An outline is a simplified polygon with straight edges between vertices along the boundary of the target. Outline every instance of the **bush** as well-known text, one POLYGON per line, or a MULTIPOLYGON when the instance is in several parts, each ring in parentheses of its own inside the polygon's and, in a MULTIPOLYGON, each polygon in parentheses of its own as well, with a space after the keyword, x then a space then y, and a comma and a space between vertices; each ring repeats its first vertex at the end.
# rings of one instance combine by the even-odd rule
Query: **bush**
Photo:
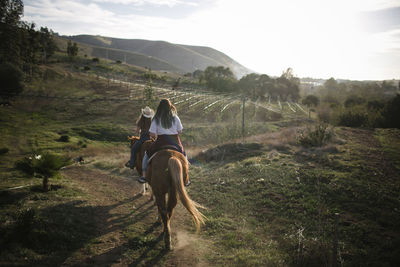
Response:
POLYGON ((372 101, 368 101, 367 106, 368 110, 380 110, 385 106, 383 102, 376 100, 370 100, 372 101))
POLYGON ((61 135, 59 139, 58 140, 58 141, 63 142, 69 142, 69 136, 67 135, 61 135))
POLYGON ((321 146, 331 140, 331 139, 333 135, 333 131, 327 128, 329 127, 325 124, 319 124, 314 127, 314 129, 309 128, 305 131, 301 133, 298 139, 300 145, 308 147, 313 146, 321 146))
POLYGON ((331 114, 332 112, 331 107, 326 104, 323 104, 325 105, 319 107, 317 111, 318 118, 321 122, 328 123, 331 121, 331 114))
POLYGON ((340 114, 338 118, 338 125, 342 126, 353 127, 359 127, 364 126, 366 125, 368 120, 368 116, 366 113, 358 111, 357 111, 348 110, 343 113, 340 114))
POLYGON ((17 67, 9 63, 4 63, 0 64, 0 82, 1 84, 0 97, 6 100, 10 99, 21 93, 23 90, 23 72, 17 67))
POLYGON ((351 107, 365 103, 365 99, 362 98, 358 96, 352 95, 353 96, 349 96, 346 100, 344 104, 345 107, 351 107))
POLYGON ((19 210, 16 217, 16 222, 15 227, 17 232, 21 235, 26 235, 30 233, 34 226, 38 218, 37 214, 35 210, 31 208, 28 208, 23 210, 19 210))
POLYGON ((398 95, 386 104, 382 112, 382 114, 384 121, 384 127, 391 128, 400 128, 400 94, 398 94, 398 95))
POLYGON ((9 152, 9 149, 7 148, 0 148, 0 155, 1 155, 5 154, 9 152))
POLYGON ((48 188, 48 179, 56 174, 60 168, 68 164, 68 160, 64 157, 53 154, 47 153, 42 154, 44 155, 34 155, 29 157, 25 157, 25 158, 16 162, 15 168, 24 172, 29 175, 33 175, 36 173, 43 176, 43 188, 46 192, 48 188))
POLYGON ((35 172, 40 174, 46 177, 49 177, 54 176, 61 167, 65 166, 66 162, 66 160, 62 157, 54 154, 46 153, 41 156, 35 156, 35 158, 33 162, 33 165, 35 172))
POLYGON ((20 160, 16 161, 15 165, 15 169, 19 170, 29 175, 34 175, 34 169, 32 159, 32 157, 26 157, 20 160))

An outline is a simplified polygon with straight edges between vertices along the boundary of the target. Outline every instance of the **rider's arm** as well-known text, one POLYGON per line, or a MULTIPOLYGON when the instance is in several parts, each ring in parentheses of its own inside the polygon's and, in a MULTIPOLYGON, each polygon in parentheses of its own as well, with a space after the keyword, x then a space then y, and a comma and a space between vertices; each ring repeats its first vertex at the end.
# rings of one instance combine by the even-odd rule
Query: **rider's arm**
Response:
POLYGON ((157 138, 157 134, 150 132, 150 137, 154 138, 155 140, 157 138))

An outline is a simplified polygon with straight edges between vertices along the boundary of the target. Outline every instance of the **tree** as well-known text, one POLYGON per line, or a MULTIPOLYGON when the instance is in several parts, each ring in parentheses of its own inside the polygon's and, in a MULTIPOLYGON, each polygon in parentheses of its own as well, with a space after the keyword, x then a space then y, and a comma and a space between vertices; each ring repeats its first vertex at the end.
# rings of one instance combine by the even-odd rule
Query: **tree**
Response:
POLYGON ((72 58, 76 56, 77 56, 79 48, 78 47, 76 42, 72 43, 72 42, 70 39, 67 44, 67 53, 70 58, 72 58))
POLYGON ((0 0, 0 63, 5 62, 10 62, 19 65, 20 58, 21 40, 21 31, 19 27, 21 26, 21 17, 23 14, 23 5, 22 0, 0 0))
POLYGON ((219 66, 216 67, 212 66, 208 66, 204 72, 204 78, 208 87, 214 91, 218 91, 227 92, 236 90, 235 86, 237 81, 231 70, 227 67, 219 66))
POLYGON ((53 55, 57 48, 57 47, 53 39, 53 32, 46 27, 41 27, 40 30, 40 34, 39 39, 42 56, 43 61, 46 63, 47 59, 53 55))
POLYGON ((315 107, 319 105, 319 101, 320 102, 318 97, 313 95, 308 95, 302 100, 302 104, 303 104, 309 107, 315 107))
POLYGON ((10 63, 4 63, 0 64, 0 82, 1 86, 0 95, 3 100, 8 102, 11 99, 22 92, 24 87, 23 86, 23 72, 16 66, 10 63))
POLYGON ((26 24, 28 23, 23 23, 23 32, 22 45, 21 54, 24 64, 24 71, 29 74, 32 75, 33 70, 32 70, 34 64, 38 63, 37 56, 38 58, 38 53, 40 50, 40 46, 39 39, 40 33, 35 30, 35 25, 34 23, 26 24))
POLYGON ((311 107, 315 107, 319 105, 319 98, 316 96, 312 95, 308 95, 302 100, 302 104, 306 105, 309 109, 309 119, 311 116, 310 111, 311 113, 311 107))
POLYGON ((336 80, 332 77, 331 78, 326 81, 325 80, 324 86, 328 91, 329 92, 333 92, 337 90, 338 88, 338 84, 336 80))
POLYGON ((198 79, 200 85, 201 84, 202 84, 204 77, 204 71, 200 70, 195 70, 192 75, 192 77, 198 79))
POLYGON ((285 72, 280 77, 276 79, 276 85, 279 90, 279 91, 278 95, 280 99, 285 100, 292 99, 290 100, 296 101, 300 98, 299 91, 299 86, 300 82, 298 78, 294 77, 290 68, 285 72))
POLYGON ((252 73, 245 76, 244 76, 239 80, 238 85, 240 91, 245 94, 251 94, 253 99, 255 100, 256 98, 256 92, 257 90, 260 86, 259 81, 260 75, 255 73, 252 73))

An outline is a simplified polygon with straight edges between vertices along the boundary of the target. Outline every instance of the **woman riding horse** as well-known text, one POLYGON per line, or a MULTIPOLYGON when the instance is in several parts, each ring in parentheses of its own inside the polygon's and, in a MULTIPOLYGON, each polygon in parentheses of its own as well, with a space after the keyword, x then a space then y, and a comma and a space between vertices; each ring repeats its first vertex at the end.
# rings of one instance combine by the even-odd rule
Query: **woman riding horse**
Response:
MULTIPOLYGON (((139 182, 144 183, 146 182, 145 175, 145 171, 147 167, 148 159, 156 152, 162 149, 166 148, 175 150, 185 155, 186 155, 180 140, 179 135, 182 131, 183 127, 177 113, 176 107, 171 103, 169 99, 162 99, 159 104, 156 113, 153 118, 149 130, 150 136, 156 140, 146 152, 143 159, 143 164, 142 168, 143 172, 143 176, 139 178, 139 182)), ((188 186, 190 184, 190 180, 184 185, 188 186)))
POLYGON ((179 136, 183 128, 175 108, 168 99, 162 99, 159 105, 150 127, 150 135, 157 138, 145 154, 143 161, 143 173, 147 178, 142 177, 141 183, 146 181, 150 184, 153 193, 155 197, 160 217, 162 220, 164 228, 164 235, 165 249, 171 250, 171 237, 170 220, 178 198, 191 215, 196 225, 196 229, 199 230, 201 224, 204 224, 205 217, 197 208, 205 208, 192 200, 187 193, 184 186, 190 184, 188 173, 189 165, 184 152, 179 136), (148 164, 149 156, 153 158, 148 164), (168 194, 168 200, 165 198, 168 194))
POLYGON ((130 159, 125 165, 125 166, 131 168, 132 170, 135 166, 136 155, 140 147, 145 141, 150 140, 149 129, 151 124, 151 120, 154 114, 153 110, 147 106, 142 110, 142 112, 138 119, 136 123, 136 131, 140 134, 140 138, 131 146, 131 152, 130 159))

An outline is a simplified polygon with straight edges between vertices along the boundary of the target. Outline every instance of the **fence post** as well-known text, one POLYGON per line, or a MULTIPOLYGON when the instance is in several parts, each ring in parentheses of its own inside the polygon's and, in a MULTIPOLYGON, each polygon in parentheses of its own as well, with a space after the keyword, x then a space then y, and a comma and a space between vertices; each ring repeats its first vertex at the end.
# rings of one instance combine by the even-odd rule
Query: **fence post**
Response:
POLYGON ((245 102, 246 100, 247 99, 243 98, 242 109, 242 137, 244 143, 245 129, 245 102))

